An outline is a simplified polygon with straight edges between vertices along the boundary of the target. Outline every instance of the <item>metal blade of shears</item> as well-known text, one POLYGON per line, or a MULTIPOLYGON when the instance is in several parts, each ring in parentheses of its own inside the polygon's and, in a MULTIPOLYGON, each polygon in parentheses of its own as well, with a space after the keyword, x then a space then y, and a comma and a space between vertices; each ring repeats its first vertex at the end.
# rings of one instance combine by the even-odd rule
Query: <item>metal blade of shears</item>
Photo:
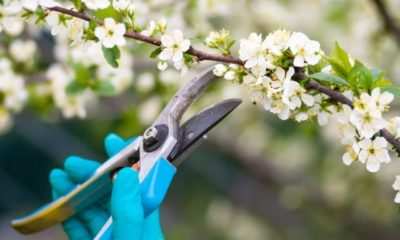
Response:
POLYGON ((179 135, 179 140, 176 148, 169 156, 168 160, 175 165, 178 165, 181 161, 182 156, 184 156, 187 151, 192 150, 193 146, 197 146, 198 141, 213 128, 219 123, 235 109, 241 104, 242 100, 240 99, 227 99, 211 106, 210 106, 193 116, 188 120, 180 127, 179 135))

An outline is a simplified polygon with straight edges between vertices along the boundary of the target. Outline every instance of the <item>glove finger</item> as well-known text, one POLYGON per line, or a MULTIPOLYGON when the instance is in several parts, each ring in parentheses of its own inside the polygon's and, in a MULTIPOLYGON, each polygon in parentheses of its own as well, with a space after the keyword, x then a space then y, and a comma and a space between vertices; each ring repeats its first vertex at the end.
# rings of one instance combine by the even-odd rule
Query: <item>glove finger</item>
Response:
POLYGON ((113 156, 123 149, 123 148, 131 143, 137 139, 137 137, 135 137, 131 138, 126 141, 122 138, 115 134, 110 134, 105 138, 104 143, 104 145, 108 156, 111 157, 113 156))
POLYGON ((160 224, 159 215, 159 210, 157 210, 150 214, 144 221, 144 228, 143 232, 145 233, 143 237, 143 240, 163 239, 163 234, 162 229, 160 224))
POLYGON ((60 169, 55 169, 51 171, 49 179, 52 188, 57 196, 63 196, 67 194, 72 190, 74 189, 76 185, 73 182, 66 172, 60 169))
POLYGON ((100 165, 98 162, 90 160, 75 156, 71 156, 66 159, 64 163, 64 168, 67 173, 72 180, 77 183, 82 183, 89 179, 100 165))
MULTIPOLYGON (((107 212, 102 210, 95 205, 88 208, 78 214, 78 218, 82 220, 82 226, 84 229, 86 225, 92 234, 96 234, 101 228, 108 218, 109 216, 107 212)), ((73 190, 76 186, 72 180, 66 172, 59 169, 56 169, 51 172, 50 177, 50 182, 57 196, 62 196, 68 194, 72 190, 73 190)), ((73 227, 77 227, 74 224, 73 227)), ((76 229, 78 228, 73 228, 76 229)))
POLYGON ((118 153, 121 150, 126 146, 126 144, 125 140, 117 135, 112 133, 107 136, 104 141, 104 145, 108 156, 111 157, 118 153))
POLYGON ((141 203, 140 188, 138 174, 137 172, 129 168, 124 168, 118 173, 114 183, 111 200, 111 211, 114 223, 113 224, 113 229, 114 239, 122 240, 141 239, 143 234, 144 216, 143 209, 141 203))
POLYGON ((90 231, 93 236, 95 236, 101 229, 109 217, 109 214, 105 211, 96 205, 87 208, 83 211, 78 214, 79 218, 87 227, 90 231))
MULTIPOLYGON (((81 221, 76 217, 72 217, 61 224, 65 232, 70 240, 90 240, 92 239, 89 233, 81 221)), ((59 196, 53 187, 52 195, 54 200, 60 197, 59 196)), ((58 173, 53 173, 53 175, 56 175, 60 173, 58 173)))
POLYGON ((100 199, 97 204, 98 204, 99 207, 104 210, 108 212, 109 212, 110 208, 111 197, 110 199, 111 194, 108 195, 100 199))
POLYGON ((62 226, 67 235, 70 240, 91 240, 92 238, 88 231, 87 230, 83 225, 81 221, 77 218, 72 218, 67 220, 62 223, 62 226))

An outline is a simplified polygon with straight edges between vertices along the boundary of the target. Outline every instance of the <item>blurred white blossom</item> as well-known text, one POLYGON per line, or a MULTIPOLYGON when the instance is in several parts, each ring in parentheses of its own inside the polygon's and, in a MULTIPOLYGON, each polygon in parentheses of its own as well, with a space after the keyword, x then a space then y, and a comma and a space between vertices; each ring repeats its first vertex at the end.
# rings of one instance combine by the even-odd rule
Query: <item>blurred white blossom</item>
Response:
POLYGON ((64 69, 64 67, 59 65, 54 65, 47 71, 47 77, 50 82, 52 93, 53 99, 56 105, 62 112, 62 113, 65 118, 71 118, 75 117, 84 118, 87 116, 87 110, 86 108, 89 103, 94 100, 93 93, 89 90, 85 90, 80 93, 68 95, 66 91, 68 84, 72 82, 73 76, 73 72, 69 69, 64 69))
POLYGON ((398 191, 396 195, 394 200, 396 203, 400 203, 400 175, 397 175, 395 179, 395 181, 392 186, 394 190, 398 191))
POLYGON ((26 40, 26 41, 19 39, 17 39, 11 43, 10 49, 10 53, 12 57, 12 58, 19 62, 26 62, 30 60, 33 60, 34 54, 35 54, 37 50, 37 46, 34 40, 26 40))
POLYGON ((110 6, 110 0, 82 0, 82 1, 88 8, 93 10, 104 9, 110 6))
POLYGON ((20 16, 23 7, 20 1, 10 0, 3 0, 2 4, 0 4, 0 34, 3 30, 7 33, 14 36, 18 35, 22 32, 24 27, 24 23, 20 16))

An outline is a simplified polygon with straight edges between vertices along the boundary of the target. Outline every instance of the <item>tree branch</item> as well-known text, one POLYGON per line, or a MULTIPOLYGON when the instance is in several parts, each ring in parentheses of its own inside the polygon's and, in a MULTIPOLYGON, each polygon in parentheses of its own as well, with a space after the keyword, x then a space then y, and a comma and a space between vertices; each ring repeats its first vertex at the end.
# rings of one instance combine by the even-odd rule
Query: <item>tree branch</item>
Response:
MULTIPOLYGON (((336 101, 349 106, 353 108, 353 102, 341 93, 323 85, 322 85, 315 81, 311 80, 306 87, 309 89, 313 89, 319 92, 323 93, 331 98, 336 101)), ((226 63, 232 63, 240 65, 244 65, 244 62, 238 58, 231 56, 224 56, 209 54, 198 50, 192 47, 186 52, 196 57, 197 57, 198 61, 202 61, 207 60, 226 63)), ((82 12, 79 12, 61 7, 53 7, 48 9, 81 19, 87 21, 95 20, 102 25, 102 21, 89 16, 82 12)), ((157 46, 161 46, 161 41, 144 35, 134 31, 127 31, 125 35, 126 37, 134 39, 148 43, 157 46)), ((382 137, 383 137, 400 153, 400 143, 388 130, 384 129, 380 131, 382 137)), ((397 31, 398 30, 399 44, 400 42, 400 29, 395 28, 391 20, 390 23, 391 28, 397 31)), ((296 73, 298 78, 307 78, 308 76, 301 72, 296 73)), ((381 0, 374 0, 379 6, 383 6, 381 0)), ((389 16, 386 11, 385 18, 390 19, 386 17, 389 16)))
MULTIPOLYGON (((197 57, 197 61, 202 61, 207 60, 220 62, 231 63, 241 65, 245 64, 241 60, 232 56, 224 56, 209 54, 198 50, 192 47, 186 52, 191 55, 197 57)), ((95 20, 102 25, 102 21, 94 18, 82 12, 79 12, 61 7, 53 7, 48 10, 62 13, 71 16, 87 21, 95 20)), ((131 38, 157 46, 161 46, 161 41, 134 31, 128 31, 125 33, 125 37, 131 38)))
MULTIPOLYGON (((319 92, 323 93, 328 96, 332 99, 336 101, 349 106, 353 108, 353 102, 341 93, 322 85, 312 80, 311 80, 306 87, 309 89, 313 89, 319 92)), ((386 129, 382 129, 380 132, 381 136, 385 138, 397 151, 398 152, 400 152, 400 142, 386 129)))
POLYGON ((391 33, 396 40, 399 45, 400 45, 400 28, 396 23, 395 19, 391 16, 383 0, 371 0, 375 5, 379 15, 387 31, 391 33))

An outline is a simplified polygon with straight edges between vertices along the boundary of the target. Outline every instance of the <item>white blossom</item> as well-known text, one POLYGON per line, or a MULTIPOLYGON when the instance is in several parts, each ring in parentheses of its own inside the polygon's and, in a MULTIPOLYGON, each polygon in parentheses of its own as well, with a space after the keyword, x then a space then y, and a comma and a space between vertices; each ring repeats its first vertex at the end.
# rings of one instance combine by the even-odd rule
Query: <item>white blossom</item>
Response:
POLYGON ((230 31, 229 31, 225 29, 221 29, 220 31, 212 31, 206 39, 205 42, 207 46, 215 48, 218 47, 219 44, 224 44, 230 37, 230 31))
POLYGON ((285 83, 283 94, 283 101, 288 105, 291 110, 293 110, 300 107, 303 103, 307 106, 311 107, 314 103, 314 98, 305 91, 307 90, 303 88, 299 83, 294 81, 291 81, 286 84, 285 83))
POLYGON ((398 191, 396 195, 394 200, 396 203, 400 203, 400 175, 397 175, 395 181, 392 186, 394 190, 398 191))
POLYGON ((339 126, 339 134, 341 141, 342 144, 347 145, 352 145, 357 139, 355 138, 359 136, 355 127, 350 121, 351 116, 353 112, 353 111, 350 106, 346 105, 343 105, 341 111, 338 111, 335 115, 336 118, 340 125, 339 126))
POLYGON ((159 59, 163 61, 172 60, 174 64, 174 66, 177 70, 181 70, 183 76, 187 71, 187 67, 184 61, 183 54, 185 52, 189 50, 190 46, 190 40, 186 39, 183 38, 183 33, 179 30, 174 30, 173 34, 171 35, 165 34, 161 37, 161 41, 163 49, 161 53, 159 55, 159 59))
POLYGON ((183 53, 190 49, 190 40, 186 39, 183 38, 183 33, 179 30, 174 30, 173 34, 171 35, 166 34, 161 37, 161 41, 162 45, 164 48, 161 53, 160 52, 159 58, 164 61, 171 60, 174 62, 179 62, 183 60, 183 53))
POLYGON ((373 109, 376 111, 370 114, 377 116, 380 116, 382 112, 385 112, 389 110, 389 104, 393 101, 394 97, 392 93, 386 92, 381 93, 380 88, 376 88, 372 90, 371 94, 371 98, 372 102, 375 106, 373 109))
POLYGON ((1 5, 0 6, 0 34, 3 30, 7 33, 13 36, 19 35, 23 30, 24 26, 24 23, 20 16, 21 11, 22 12, 23 8, 22 4, 18 1, 8 0, 3 0, 3 4, 1 5))
POLYGON ((235 79, 236 77, 236 73, 234 71, 230 70, 231 71, 227 71, 224 75, 224 78, 227 80, 231 81, 235 79))
POLYGON ((93 99, 93 93, 88 90, 85 90, 81 93, 72 95, 68 95, 65 90, 69 83, 71 83, 73 78, 73 72, 69 69, 65 69, 61 65, 55 64, 50 67, 47 72, 46 75, 49 81, 52 92, 53 99, 57 107, 61 109, 62 113, 65 118, 71 118, 75 117, 84 118, 87 116, 87 111, 86 107, 93 99))
POLYGON ((136 8, 132 0, 113 0, 113 2, 112 4, 115 10, 116 9, 118 11, 127 11, 131 13, 132 14, 134 13, 136 8))
POLYGON ((359 111, 354 110, 351 115, 350 117, 350 121, 357 129, 357 130, 361 137, 368 138, 370 138, 376 133, 380 130, 386 127, 387 123, 384 119, 377 117, 371 115, 370 112, 363 113, 357 112, 359 111))
POLYGON ((76 44, 83 43, 83 39, 82 39, 84 31, 84 27, 87 26, 87 22, 84 21, 80 19, 74 18, 70 20, 67 25, 68 25, 67 29, 68 29, 67 35, 68 39, 71 43, 71 46, 78 45, 76 44))
POLYGON ((253 66, 250 73, 244 76, 243 82, 248 85, 250 86, 254 86, 266 83, 266 79, 267 80, 269 81, 270 79, 266 74, 266 66, 264 61, 263 63, 253 66))
POLYGON ((278 67, 278 69, 277 67, 272 75, 273 76, 269 82, 268 83, 268 96, 272 96, 274 94, 282 92, 287 84, 289 84, 295 72, 294 68, 290 67, 287 72, 282 68, 278 67))
POLYGON ((142 31, 141 34, 147 36, 154 36, 157 32, 164 33, 165 31, 167 22, 165 18, 161 18, 161 19, 157 21, 157 23, 154 21, 153 20, 148 23, 145 30, 142 31))
POLYGON ((280 30, 275 31, 267 36, 264 42, 264 44, 268 50, 268 52, 272 54, 277 56, 281 56, 283 51, 284 51, 289 47, 288 44, 291 34, 291 32, 284 29, 278 29, 280 30))
POLYGON ((155 34, 157 25, 155 21, 151 20, 153 21, 150 21, 147 25, 146 29, 141 32, 142 35, 149 36, 153 36, 155 34))
POLYGON ((95 32, 96 38, 97 36, 102 43, 105 48, 112 48, 115 46, 122 46, 126 44, 126 39, 125 41, 124 34, 126 33, 126 29, 125 25, 120 23, 116 23, 114 19, 112 18, 106 18, 103 25, 101 26, 96 27, 95 32))
POLYGON ((2 104, 5 108, 14 112, 19 112, 22 108, 27 98, 27 92, 25 88, 25 84, 24 79, 20 76, 15 74, 12 70, 10 62, 6 59, 0 59, 0 96, 1 94, 3 99, 2 104))
POLYGON ((213 71, 214 75, 220 77, 221 77, 227 72, 228 68, 227 69, 226 65, 222 64, 218 64, 214 67, 213 71))
POLYGON ((51 34, 55 36, 56 35, 64 31, 67 31, 67 27, 65 23, 61 23, 59 20, 59 13, 57 12, 51 11, 46 17, 45 19, 47 23, 51 30, 51 34))
POLYGON ((155 79, 153 74, 151 73, 143 73, 145 74, 141 74, 137 79, 136 83, 137 89, 138 91, 146 93, 151 91, 154 88, 155 84, 155 79))
POLYGON ((92 10, 104 9, 110 6, 110 0, 82 0, 82 1, 86 6, 88 8, 92 10))
POLYGON ((282 96, 278 94, 278 95, 273 96, 272 98, 268 98, 266 99, 264 104, 264 108, 272 113, 274 113, 278 115, 278 116, 281 120, 285 120, 289 119, 290 115, 290 109, 288 105, 282 100, 282 96))
POLYGON ((289 46, 291 51, 295 56, 293 64, 297 67, 303 67, 307 64, 314 65, 318 63, 320 61, 321 57, 319 51, 320 53, 320 44, 316 41, 310 40, 304 33, 296 32, 291 35, 289 42, 289 46))
POLYGON ((400 138, 400 117, 393 117, 395 118, 391 118, 388 122, 387 128, 389 132, 393 134, 396 139, 400 138))
POLYGON ((324 100, 328 99, 327 98, 325 95, 321 94, 317 94, 314 96, 314 105, 308 110, 308 114, 313 117, 316 117, 317 121, 321 127, 327 125, 329 118, 332 112, 336 112, 336 109, 328 107, 325 107, 328 109, 323 109, 322 105, 323 105, 324 100))
POLYGON ((354 141, 353 143, 347 144, 346 148, 346 152, 344 154, 342 158, 344 164, 348 166, 352 164, 353 162, 357 160, 359 152, 360 152, 360 147, 357 142, 354 141))
POLYGON ((10 49, 10 53, 13 59, 14 59, 19 62, 25 62, 29 60, 32 60, 37 50, 37 46, 34 40, 28 40, 24 41, 20 39, 17 39, 11 43, 10 49))
POLYGON ((298 122, 302 122, 308 120, 309 117, 307 113, 303 112, 300 112, 295 115, 295 120, 298 122))
POLYGON ((244 39, 240 40, 240 43, 239 56, 241 60, 245 61, 245 67, 248 68, 252 68, 257 65, 265 65, 269 68, 273 68, 274 66, 270 60, 266 58, 267 51, 267 47, 265 43, 263 43, 261 34, 251 33, 248 39, 244 39))
POLYGON ((382 137, 377 137, 373 140, 367 138, 362 140, 358 143, 360 150, 358 157, 359 161, 366 165, 367 170, 371 172, 376 172, 379 170, 381 163, 388 163, 391 161, 390 157, 388 153, 387 145, 388 145, 387 141, 382 137))
MULTIPOLYGON (((362 114, 363 114, 374 112, 374 113, 377 111, 374 109, 376 106, 373 100, 369 94, 367 93, 362 93, 359 98, 356 99, 353 104, 354 106, 354 110, 359 113, 362 114)), ((373 115, 380 118, 380 114, 376 115, 376 114, 373 115)))
POLYGON ((36 11, 36 9, 40 6, 45 8, 56 7, 54 6, 59 6, 61 5, 53 0, 22 0, 21 2, 24 8, 31 11, 36 11))
POLYGON ((157 68, 161 71, 165 71, 168 67, 168 63, 165 61, 159 61, 157 65, 157 68))
POLYGON ((159 113, 160 109, 161 109, 162 105, 161 99, 158 97, 151 97, 141 104, 138 109, 139 113, 138 115, 140 120, 143 124, 150 124, 156 118, 159 113))

